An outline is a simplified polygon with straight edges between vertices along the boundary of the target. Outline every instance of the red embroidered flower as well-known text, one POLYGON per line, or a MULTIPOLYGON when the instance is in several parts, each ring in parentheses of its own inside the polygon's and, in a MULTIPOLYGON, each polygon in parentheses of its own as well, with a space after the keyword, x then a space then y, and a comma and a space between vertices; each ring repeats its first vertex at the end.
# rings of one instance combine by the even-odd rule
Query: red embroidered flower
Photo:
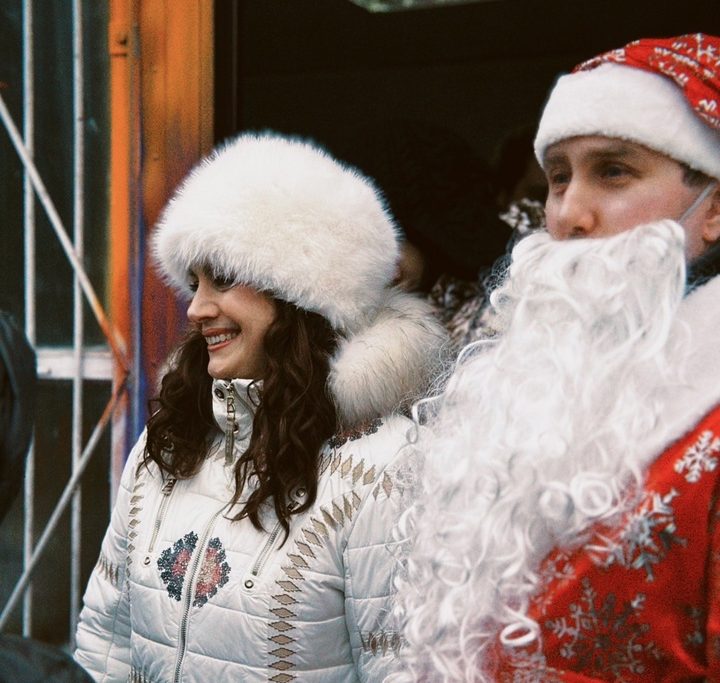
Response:
MULTIPOLYGON (((161 578, 167 589, 169 596, 177 601, 181 600, 183 586, 190 562, 198 540, 197 534, 190 532, 174 543, 172 547, 163 551, 157 562, 161 578)), ((229 581, 230 567, 226 560, 225 551, 219 538, 215 537, 209 541, 202 564, 199 571, 192 606, 201 607, 217 593, 218 589, 229 581)))

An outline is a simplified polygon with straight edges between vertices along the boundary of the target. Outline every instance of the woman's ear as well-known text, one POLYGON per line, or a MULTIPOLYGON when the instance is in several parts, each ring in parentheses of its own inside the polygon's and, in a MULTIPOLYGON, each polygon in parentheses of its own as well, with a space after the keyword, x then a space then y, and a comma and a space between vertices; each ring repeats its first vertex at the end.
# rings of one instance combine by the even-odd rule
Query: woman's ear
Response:
POLYGON ((711 196, 712 200, 705 219, 702 236, 705 242, 710 246, 720 240, 720 182, 717 182, 714 190, 711 196))

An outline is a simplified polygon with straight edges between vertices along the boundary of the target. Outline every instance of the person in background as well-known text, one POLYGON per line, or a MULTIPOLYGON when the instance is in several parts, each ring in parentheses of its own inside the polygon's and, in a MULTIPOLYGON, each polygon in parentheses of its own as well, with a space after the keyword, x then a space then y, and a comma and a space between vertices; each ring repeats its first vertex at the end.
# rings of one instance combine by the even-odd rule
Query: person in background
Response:
POLYGON ((31 441, 34 422, 34 411, 37 376, 35 351, 10 314, 0 310, 0 523, 5 516, 21 487, 24 475, 26 458, 31 441))
MULTIPOLYGON (((36 357, 35 350, 10 313, 0 310, 0 524, 21 490, 24 477, 26 459, 32 438, 35 419, 35 400, 37 380, 36 357)), ((85 683, 92 680, 72 659, 70 655, 57 648, 30 638, 8 633, 0 633, 0 683, 85 683)))
POLYGON ((404 670, 391 681, 638 681, 720 680, 720 241, 720 38, 696 33, 673 38, 639 40, 585 62, 556 83, 540 121, 534 148, 548 178, 547 231, 528 236, 514 248, 508 279, 490 297, 502 333, 494 340, 467 347, 442 396, 417 407, 428 416, 416 449, 423 467, 415 505, 401 521, 397 535, 407 544, 395 612, 405 644, 401 651, 404 670))
MULTIPOLYGON (((545 229, 545 220, 543 203, 547 192, 547 184, 544 174, 533 153, 533 129, 521 128, 508 136, 503 143, 493 173, 493 192, 495 199, 495 213, 505 229, 506 246, 489 267, 482 268, 473 279, 462 279, 447 273, 440 276, 430 290, 429 300, 448 332, 456 352, 475 340, 495 336, 497 328, 488 299, 490 293, 502 280, 508 264, 508 254, 519 240, 535 231, 545 229)), ((481 239, 484 231, 478 230, 477 239, 481 239)))
POLYGON ((398 635, 384 627, 390 604, 393 560, 388 548, 401 497, 394 473, 410 422, 402 413, 412 400, 422 396, 436 372, 446 336, 424 302, 391 286, 398 254, 397 230, 375 186, 358 171, 341 163, 312 143, 271 133, 246 133, 216 150, 190 173, 166 208, 151 240, 156 261, 168 282, 191 300, 187 312, 192 331, 174 355, 145 431, 128 458, 114 512, 87 590, 78 628, 76 659, 99 681, 382 681, 392 668, 398 635))

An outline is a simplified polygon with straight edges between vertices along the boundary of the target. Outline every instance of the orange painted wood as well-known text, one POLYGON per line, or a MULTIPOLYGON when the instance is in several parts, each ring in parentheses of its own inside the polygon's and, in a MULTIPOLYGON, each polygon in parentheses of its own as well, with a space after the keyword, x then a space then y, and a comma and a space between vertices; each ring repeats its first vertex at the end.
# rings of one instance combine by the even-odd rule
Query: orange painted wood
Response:
MULTIPOLYGON (((146 0, 140 3, 139 22, 141 73, 141 110, 143 155, 141 184, 142 196, 142 216, 148 235, 173 189, 199 159, 211 149, 213 140, 213 3, 209 0, 146 0)), ((166 286, 159 282, 151 263, 146 260, 142 319, 145 368, 148 379, 148 395, 154 394, 158 371, 185 327, 185 304, 176 304, 166 286)))
MULTIPOLYGON (((140 353, 141 371, 132 377, 132 401, 141 402, 144 413, 146 398, 155 394, 158 372, 185 326, 184 306, 177 303, 168 288, 158 280, 147 254, 148 238, 161 210, 175 186, 197 161, 211 149, 213 141, 214 82, 213 63, 213 0, 109 0, 108 47, 110 58, 110 174, 109 307, 111 320, 125 341, 127 356, 140 353), (139 301, 132 302, 133 288, 139 288, 139 301)), ((127 397, 113 424, 121 432, 129 409, 127 397)), ((113 453, 114 470, 121 466, 129 444, 121 444, 122 454, 113 453)))
MULTIPOLYGON (((137 246, 138 227, 135 223, 137 200, 137 180, 139 176, 139 74, 138 63, 134 55, 137 51, 137 35, 134 29, 137 4, 136 0, 109 0, 108 32, 110 117, 110 167, 108 265, 109 313, 113 326, 124 341, 126 358, 133 359, 133 322, 131 294, 132 265, 137 246)), ((113 414, 112 421, 111 488, 113 500, 118 487, 123 467, 133 435, 129 427, 130 395, 124 391, 113 414)), ((115 365, 113 381, 114 389, 120 387, 125 379, 123 370, 115 365)))

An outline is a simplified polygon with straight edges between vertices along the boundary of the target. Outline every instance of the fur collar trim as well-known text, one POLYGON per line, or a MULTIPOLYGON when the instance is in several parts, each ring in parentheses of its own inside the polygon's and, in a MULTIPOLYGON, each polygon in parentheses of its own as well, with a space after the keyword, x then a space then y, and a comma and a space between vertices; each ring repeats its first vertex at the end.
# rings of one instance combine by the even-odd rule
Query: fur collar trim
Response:
POLYGON ((692 291, 684 300, 679 309, 676 324, 683 326, 689 333, 689 343, 692 347, 686 367, 686 382, 680 389, 676 387, 670 388, 661 396, 657 414, 657 428, 647 444, 647 463, 695 427, 702 418, 720 403, 720 275, 692 291))
POLYGON ((386 415, 409 405, 427 392, 432 382, 439 374, 447 348, 447 333, 432 314, 429 305, 418 298, 398 290, 390 290, 374 320, 363 329, 342 342, 332 362, 328 385, 336 404, 340 421, 343 426, 350 427, 376 417, 386 415))

